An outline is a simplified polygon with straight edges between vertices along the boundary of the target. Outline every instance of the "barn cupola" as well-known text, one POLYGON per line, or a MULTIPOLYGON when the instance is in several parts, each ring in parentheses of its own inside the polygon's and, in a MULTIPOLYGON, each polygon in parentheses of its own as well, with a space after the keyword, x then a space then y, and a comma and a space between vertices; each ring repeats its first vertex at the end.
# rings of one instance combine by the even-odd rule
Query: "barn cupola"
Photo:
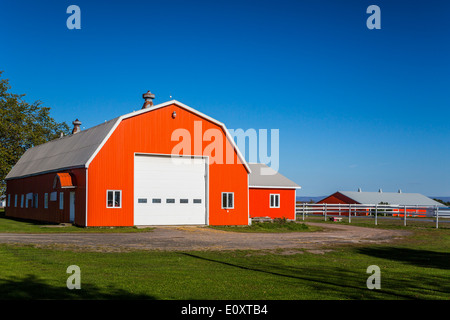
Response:
POLYGON ((81 124, 82 124, 77 118, 76 120, 71 123, 74 125, 72 132, 72 134, 75 134, 81 131, 81 124))
POLYGON ((143 105, 142 109, 148 108, 152 106, 153 106, 153 100, 155 97, 156 96, 149 91, 148 92, 143 94, 143 99, 144 97, 145 101, 143 105))

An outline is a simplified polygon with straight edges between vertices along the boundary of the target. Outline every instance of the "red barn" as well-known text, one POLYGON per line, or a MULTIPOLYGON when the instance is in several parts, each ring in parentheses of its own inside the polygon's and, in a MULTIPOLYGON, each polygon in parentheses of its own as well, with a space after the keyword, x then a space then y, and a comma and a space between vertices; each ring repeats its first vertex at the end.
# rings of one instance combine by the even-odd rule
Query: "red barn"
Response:
POLYGON ((249 164, 251 171, 249 184, 250 218, 261 217, 268 217, 272 219, 279 218, 283 218, 295 220, 296 216, 296 189, 302 188, 301 187, 278 172, 269 167, 264 164, 253 164, 249 164))
MULTIPOLYGON (((250 224, 249 205, 249 175, 251 170, 224 124, 198 111, 175 100, 153 106, 154 95, 149 92, 143 95, 146 100, 141 110, 121 116, 86 130, 80 130, 81 123, 76 119, 72 134, 28 149, 6 177, 7 189, 6 216, 57 223, 70 222, 80 226, 186 225, 246 225, 250 224)), ((281 203, 284 211, 284 199, 281 203)))
MULTIPOLYGON (((415 214, 418 216, 426 216, 426 207, 433 206, 443 206, 439 202, 435 201, 428 197, 417 193, 404 193, 400 190, 397 192, 383 192, 381 189, 377 192, 364 192, 359 189, 358 191, 338 191, 327 197, 317 202, 319 204, 349 204, 372 205, 382 204, 396 206, 400 206, 400 209, 392 209, 393 212, 405 213, 404 212, 403 206, 407 206, 406 212, 415 214)), ((369 215, 370 211, 369 209, 360 209, 360 215, 361 211, 365 211, 365 215, 369 215)), ((339 210, 335 207, 329 209, 329 212, 334 212, 335 213, 339 210)), ((349 214, 344 212, 344 216, 349 214)))

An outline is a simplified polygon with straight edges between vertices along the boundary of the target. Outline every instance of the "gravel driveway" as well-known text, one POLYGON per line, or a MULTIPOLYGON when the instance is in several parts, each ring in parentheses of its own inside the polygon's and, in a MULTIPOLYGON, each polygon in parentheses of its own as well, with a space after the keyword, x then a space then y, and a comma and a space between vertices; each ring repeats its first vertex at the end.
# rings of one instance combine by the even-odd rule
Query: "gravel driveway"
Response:
POLYGON ((196 250, 275 249, 299 249, 318 250, 322 247, 337 244, 378 243, 389 242, 396 238, 408 235, 409 231, 399 230, 390 230, 367 228, 345 225, 330 225, 310 223, 305 224, 323 227, 323 231, 311 232, 276 233, 242 233, 222 231, 200 226, 156 227, 152 232, 134 233, 63 233, 41 234, 24 234, 0 233, 0 243, 10 243, 31 244, 43 247, 51 246, 53 248, 110 252, 115 251, 144 250, 165 250, 174 251, 196 250))

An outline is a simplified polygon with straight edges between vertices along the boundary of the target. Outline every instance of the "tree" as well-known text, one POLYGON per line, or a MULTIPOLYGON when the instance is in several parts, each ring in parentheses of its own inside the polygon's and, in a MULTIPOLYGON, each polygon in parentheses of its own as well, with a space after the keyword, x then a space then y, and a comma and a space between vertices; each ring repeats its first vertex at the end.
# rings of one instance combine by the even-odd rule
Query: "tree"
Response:
POLYGON ((42 102, 38 101, 31 104, 24 101, 24 94, 13 94, 8 91, 12 88, 9 84, 9 80, 1 78, 3 71, 0 71, 0 173, 0 194, 4 194, 6 185, 4 180, 7 174, 28 148, 41 144, 59 137, 61 133, 70 134, 69 127, 65 122, 59 123, 54 120, 50 115, 50 108, 42 106, 42 102))

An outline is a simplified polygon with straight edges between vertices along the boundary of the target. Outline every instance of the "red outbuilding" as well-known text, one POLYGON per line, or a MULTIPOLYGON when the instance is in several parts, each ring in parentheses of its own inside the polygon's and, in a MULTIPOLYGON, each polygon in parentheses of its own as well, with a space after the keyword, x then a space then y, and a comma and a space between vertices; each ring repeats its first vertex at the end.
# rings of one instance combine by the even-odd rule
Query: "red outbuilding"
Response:
POLYGON ((254 218, 258 217, 263 218, 267 217, 272 219, 281 218, 292 220, 296 220, 296 189, 302 188, 299 185, 282 175, 278 172, 264 164, 254 163, 249 164, 251 170, 249 184, 250 217, 254 218))
MULTIPOLYGON (((276 189, 278 197, 268 196, 249 202, 249 176, 251 170, 224 124, 180 102, 174 100, 153 106, 154 95, 149 92, 144 94, 145 102, 141 110, 121 116, 86 130, 80 130, 81 123, 77 118, 72 134, 28 149, 6 177, 7 189, 6 216, 58 223, 71 222, 80 226, 186 225, 248 225, 250 221, 249 206, 257 212, 263 212, 255 207, 260 203, 274 204, 281 215, 293 214, 295 209, 295 189, 290 196, 283 194, 291 189, 276 189), (294 203, 290 209, 286 208, 288 201, 294 203)), ((256 185, 251 191, 250 199, 257 199, 252 196, 267 190, 256 185)))

